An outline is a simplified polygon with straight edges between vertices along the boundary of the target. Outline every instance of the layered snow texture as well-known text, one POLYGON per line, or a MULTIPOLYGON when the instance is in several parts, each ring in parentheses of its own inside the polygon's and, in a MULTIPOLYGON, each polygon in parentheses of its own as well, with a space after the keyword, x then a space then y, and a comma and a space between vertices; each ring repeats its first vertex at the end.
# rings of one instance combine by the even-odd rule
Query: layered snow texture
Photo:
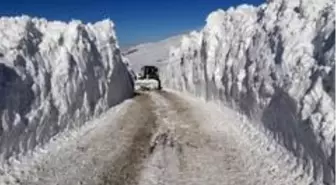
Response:
POLYGON ((0 164, 6 161, 9 157, 24 153, 31 150, 38 145, 42 145, 49 141, 51 137, 64 130, 80 126, 90 119, 98 115, 110 107, 133 95, 133 81, 122 58, 115 35, 113 22, 106 20, 92 24, 83 24, 79 21, 73 21, 66 23, 54 21, 50 23, 46 20, 23 16, 21 17, 0 17, 0 150, 0 164))
POLYGON ((256 122, 254 126, 259 128, 270 137, 285 147, 298 158, 296 168, 302 168, 313 177, 316 184, 333 184, 335 172, 335 114, 334 110, 335 102, 335 27, 334 0, 272 0, 258 7, 243 5, 236 8, 231 8, 226 11, 220 10, 213 12, 208 16, 206 25, 201 32, 193 32, 183 38, 180 46, 170 51, 170 62, 166 69, 162 67, 163 85, 182 91, 187 91, 206 100, 215 100, 242 112, 256 122))

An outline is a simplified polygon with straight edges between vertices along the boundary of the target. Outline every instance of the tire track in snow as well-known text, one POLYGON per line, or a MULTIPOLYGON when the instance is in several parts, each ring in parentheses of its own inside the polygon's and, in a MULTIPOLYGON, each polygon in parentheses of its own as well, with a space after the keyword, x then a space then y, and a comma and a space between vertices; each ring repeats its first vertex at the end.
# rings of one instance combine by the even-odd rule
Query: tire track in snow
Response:
POLYGON ((158 118, 158 124, 159 126, 151 141, 151 156, 147 160, 144 168, 142 172, 139 180, 139 184, 148 185, 155 184, 161 184, 165 185, 172 184, 178 184, 179 174, 180 173, 178 156, 179 156, 181 147, 176 140, 174 132, 174 122, 170 122, 171 120, 169 119, 171 111, 171 107, 170 102, 165 101, 161 96, 162 91, 157 92, 153 92, 149 93, 155 103, 155 112, 158 118))
POLYGON ((156 134, 158 139, 155 150, 142 174, 142 177, 139 184, 164 184, 166 185, 181 184, 185 185, 190 184, 248 184, 244 180, 245 176, 243 174, 245 171, 238 150, 233 147, 229 140, 223 144, 228 146, 223 146, 227 151, 222 148, 218 147, 209 134, 202 130, 200 116, 195 116, 192 107, 188 102, 169 92, 161 91, 163 92, 151 94, 158 108, 157 113, 160 120, 160 125, 156 134), (226 176, 221 174, 227 172, 226 176), (229 179, 228 176, 234 176, 229 179), (217 161, 221 160, 225 162, 217 161))
MULTIPOLYGON (((143 94, 138 97, 139 106, 132 106, 129 112, 129 116, 125 116, 120 120, 122 123, 127 124, 129 117, 133 116, 138 120, 137 125, 137 130, 134 134, 134 136, 129 137, 131 141, 129 146, 114 159, 112 163, 106 165, 105 170, 100 177, 101 181, 98 185, 123 185, 130 184, 134 185, 138 184, 138 178, 139 174, 143 167, 143 163, 150 154, 150 141, 152 136, 156 129, 157 118, 153 111, 153 102, 147 94, 143 94), (143 117, 147 119, 137 119, 136 117, 143 117), (140 111, 136 114, 133 114, 138 111, 140 111)), ((123 129, 127 129, 125 124, 123 129)))

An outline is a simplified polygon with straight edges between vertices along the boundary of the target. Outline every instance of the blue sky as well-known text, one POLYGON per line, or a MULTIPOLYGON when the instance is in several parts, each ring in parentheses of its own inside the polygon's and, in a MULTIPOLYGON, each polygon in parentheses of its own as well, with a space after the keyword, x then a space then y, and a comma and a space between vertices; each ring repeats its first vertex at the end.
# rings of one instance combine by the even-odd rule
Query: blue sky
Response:
POLYGON ((25 14, 32 16, 44 17, 50 20, 60 20, 67 21, 73 19, 79 19, 85 22, 94 22, 106 18, 112 19, 115 23, 120 45, 125 46, 145 42, 159 40, 173 35, 200 28, 204 26, 206 17, 211 11, 221 8, 226 9, 231 6, 235 6, 244 3, 258 5, 264 2, 264 0, 118 0, 64 0, 43 0, 1 0, 0 5, 0 15, 12 16, 25 14))

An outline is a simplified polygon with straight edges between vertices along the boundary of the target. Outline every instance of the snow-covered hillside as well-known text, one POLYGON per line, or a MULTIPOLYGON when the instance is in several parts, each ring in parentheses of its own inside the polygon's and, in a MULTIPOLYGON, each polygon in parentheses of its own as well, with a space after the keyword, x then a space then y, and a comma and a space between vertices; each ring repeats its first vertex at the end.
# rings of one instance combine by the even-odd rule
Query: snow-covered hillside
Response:
POLYGON ((124 50, 123 54, 129 59, 130 65, 136 72, 139 72, 142 66, 145 65, 154 65, 159 67, 162 66, 169 57, 169 51, 171 47, 175 47, 179 45, 182 35, 177 35, 179 36, 174 36, 158 42, 148 43, 146 43, 131 47, 124 50))
POLYGON ((126 66, 123 62, 114 31, 114 25, 109 19, 93 24, 83 24, 79 21, 72 21, 68 23, 58 22, 49 22, 44 19, 31 18, 26 16, 20 17, 0 17, 0 124, 0 163, 12 156, 28 151, 49 141, 51 137, 64 130, 80 126, 87 120, 98 115, 110 107, 133 95, 133 83, 126 66))
POLYGON ((183 38, 180 46, 171 50, 168 68, 163 73, 164 85, 182 91, 186 91, 208 100, 220 101, 222 105, 229 106, 242 112, 255 122, 255 127, 260 129, 267 135, 285 147, 297 157, 297 163, 293 168, 302 168, 314 178, 315 184, 333 184, 335 172, 335 114, 334 110, 335 100, 335 27, 334 0, 270 0, 265 4, 258 7, 243 5, 236 8, 231 8, 226 11, 220 10, 213 12, 208 16, 206 26, 199 32, 193 32, 183 38))

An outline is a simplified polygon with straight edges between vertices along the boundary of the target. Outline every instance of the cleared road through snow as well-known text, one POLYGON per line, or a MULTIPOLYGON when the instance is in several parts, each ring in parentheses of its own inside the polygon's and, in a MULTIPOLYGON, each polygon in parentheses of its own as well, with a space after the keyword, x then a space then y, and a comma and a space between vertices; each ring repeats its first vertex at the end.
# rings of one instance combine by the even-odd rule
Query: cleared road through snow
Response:
POLYGON ((233 124, 218 123, 224 121, 229 122, 224 113, 210 108, 201 102, 192 101, 174 93, 166 91, 142 93, 138 95, 133 100, 126 101, 117 112, 107 112, 96 126, 89 129, 74 139, 69 141, 63 146, 43 158, 29 170, 22 172, 23 175, 15 180, 17 184, 58 185, 92 185, 96 184, 103 185, 165 184, 163 185, 192 184, 208 185, 217 184, 225 185, 266 184, 276 185, 281 184, 307 184, 304 174, 296 173, 287 165, 279 161, 275 161, 254 150, 257 146, 253 146, 240 133, 233 124))

